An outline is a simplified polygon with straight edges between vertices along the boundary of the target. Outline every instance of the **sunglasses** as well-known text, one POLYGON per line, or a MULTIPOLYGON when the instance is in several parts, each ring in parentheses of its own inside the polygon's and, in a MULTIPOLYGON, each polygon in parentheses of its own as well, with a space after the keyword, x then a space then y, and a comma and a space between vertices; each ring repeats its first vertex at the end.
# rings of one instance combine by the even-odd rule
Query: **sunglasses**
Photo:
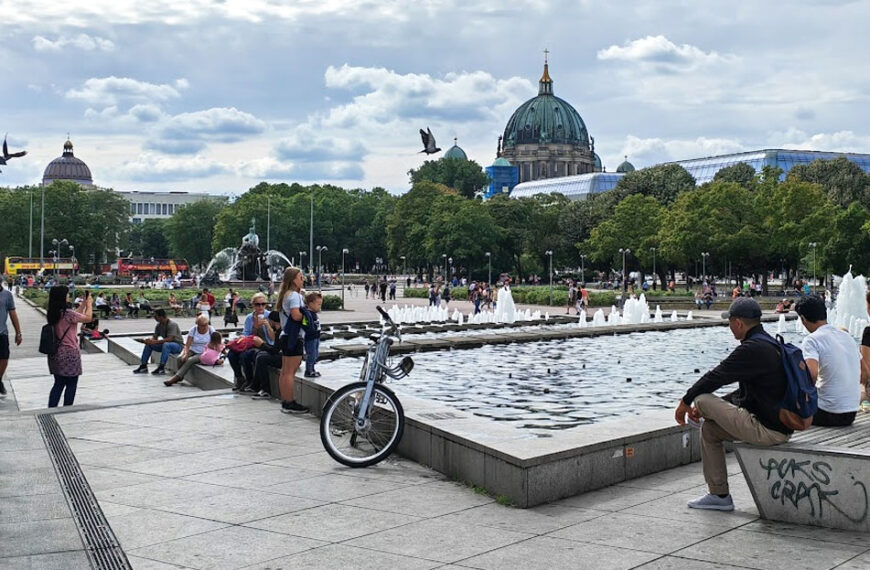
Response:
POLYGON ((266 303, 253 303, 254 306, 265 306, 268 304, 266 303))

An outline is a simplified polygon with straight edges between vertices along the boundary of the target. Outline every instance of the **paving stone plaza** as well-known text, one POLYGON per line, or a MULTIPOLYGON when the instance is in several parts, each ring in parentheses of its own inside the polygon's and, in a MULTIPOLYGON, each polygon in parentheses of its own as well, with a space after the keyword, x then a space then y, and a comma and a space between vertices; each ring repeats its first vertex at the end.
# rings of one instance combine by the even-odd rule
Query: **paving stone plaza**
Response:
MULTIPOLYGON (((227 390, 201 390, 186 383, 167 390, 155 376, 131 374, 132 367, 110 353, 85 354, 76 406, 51 413, 83 477, 81 488, 111 530, 101 548, 137 569, 208 568, 291 569, 312 568, 509 568, 851 569, 870 568, 870 542, 865 534, 761 520, 735 459, 729 455, 729 471, 737 510, 731 513, 688 510, 685 503, 707 491, 697 462, 528 509, 508 507, 486 493, 398 455, 367 469, 349 469, 333 461, 322 448, 315 415, 280 415, 276 401, 255 401, 227 390)), ((49 423, 45 406, 52 380, 36 347, 43 316, 21 300, 17 304, 25 339, 21 347, 14 347, 5 379, 9 392, 0 407, 0 569, 92 569, 87 549, 94 530, 82 529, 75 512, 81 500, 70 496, 41 429, 49 423)), ((326 323, 374 318, 374 302, 349 297, 347 312, 323 314, 326 323)), ((147 332, 152 320, 112 321, 113 332, 147 332)), ((178 319, 183 329, 191 319, 178 319)))

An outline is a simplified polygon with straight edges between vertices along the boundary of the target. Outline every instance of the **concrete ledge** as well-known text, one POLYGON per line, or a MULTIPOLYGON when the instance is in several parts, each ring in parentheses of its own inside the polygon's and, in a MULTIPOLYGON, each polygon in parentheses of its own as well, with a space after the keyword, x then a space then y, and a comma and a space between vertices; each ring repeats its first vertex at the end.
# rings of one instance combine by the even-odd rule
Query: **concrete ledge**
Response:
MULTIPOLYGON (((398 393, 406 413, 405 432, 397 452, 450 476, 484 488, 492 494, 506 496, 517 506, 526 508, 699 460, 699 431, 675 425, 670 410, 653 411, 636 416, 584 426, 554 433, 552 437, 540 437, 451 408, 442 403, 419 399, 402 393, 400 382, 391 387, 398 393)), ((295 398, 318 414, 333 391, 349 381, 323 377, 318 380, 296 377, 295 398)))

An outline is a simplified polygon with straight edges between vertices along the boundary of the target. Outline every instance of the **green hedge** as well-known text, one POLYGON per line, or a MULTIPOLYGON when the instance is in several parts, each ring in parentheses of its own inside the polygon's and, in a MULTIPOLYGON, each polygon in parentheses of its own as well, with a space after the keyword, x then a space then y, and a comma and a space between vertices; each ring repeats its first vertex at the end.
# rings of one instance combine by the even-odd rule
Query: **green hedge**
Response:
MULTIPOLYGON (((511 293, 515 302, 523 304, 550 305, 550 286, 521 286, 512 288, 511 293)), ((597 292, 589 291, 589 306, 600 306, 607 307, 616 304, 616 293, 611 291, 597 292)), ((553 301, 552 306, 566 306, 568 302, 568 292, 566 287, 562 286, 558 287, 554 286, 553 291, 553 301)), ((409 298, 428 298, 428 289, 424 288, 404 289, 404 297, 409 298)), ((452 299, 466 300, 467 296, 467 287, 458 287, 450 290, 452 299)))

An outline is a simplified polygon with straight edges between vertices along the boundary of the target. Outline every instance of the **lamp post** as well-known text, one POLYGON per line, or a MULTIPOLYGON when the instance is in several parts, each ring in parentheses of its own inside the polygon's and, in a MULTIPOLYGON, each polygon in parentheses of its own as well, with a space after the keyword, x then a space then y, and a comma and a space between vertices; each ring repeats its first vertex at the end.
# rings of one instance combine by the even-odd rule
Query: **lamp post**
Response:
POLYGON ((488 260, 488 279, 487 283, 491 285, 491 252, 487 251, 485 254, 488 260))
POLYGON ((619 252, 622 256, 622 286, 623 292, 621 302, 621 306, 624 306, 627 289, 626 261, 626 254, 631 253, 631 250, 627 248, 620 248, 619 252))
POLYGON ((452 267, 453 261, 452 257, 448 257, 448 268, 447 277, 449 281, 452 273, 452 267))
POLYGON ((328 251, 328 246, 316 246, 316 250, 318 253, 318 259, 317 276, 318 290, 322 291, 322 251, 328 251))
POLYGON ((69 247, 72 266, 72 273, 73 281, 76 275, 76 265, 75 250, 74 246, 70 244, 68 247, 69 247))
POLYGON ((267 251, 271 251, 270 242, 270 205, 271 197, 269 194, 267 197, 267 251))
POLYGON ((656 251, 657 247, 651 247, 650 249, 653 255, 653 282, 652 286, 653 290, 656 290, 656 251))
POLYGON ((706 282, 707 280, 706 269, 706 261, 710 254, 709 252, 703 252, 701 253, 702 259, 702 272, 703 278, 702 276, 703 282, 707 283, 706 282))
POLYGON ((545 253, 549 258, 549 303, 552 307, 553 301, 553 274, 552 261, 553 251, 548 249, 545 253))
POLYGON ((342 248, 342 262, 341 285, 342 309, 346 308, 345 307, 344 302, 345 289, 344 285, 345 279, 345 255, 349 253, 349 248, 342 248))
POLYGON ((309 262, 313 264, 313 221, 314 219, 313 210, 314 200, 313 202, 314 194, 313 188, 310 197, 310 222, 309 245, 309 262))
POLYGON ((406 256, 402 255, 403 256, 399 256, 403 263, 403 275, 406 276, 407 276, 406 262, 406 256))
POLYGON ((813 270, 813 279, 812 292, 815 293, 816 277, 816 250, 818 243, 816 242, 811 242, 807 245, 812 248, 813 252, 812 264, 813 270))
POLYGON ((44 221, 45 199, 45 187, 43 183, 42 190, 42 202, 40 216, 41 214, 40 229, 40 268, 44 273, 44 221))
POLYGON ((300 270, 303 268, 302 261, 303 256, 307 255, 307 252, 303 251, 299 251, 299 266, 300 270))
POLYGON ((446 267, 447 261, 446 262, 447 256, 446 254, 442 254, 441 257, 444 263, 444 282, 446 283, 447 278, 446 271, 447 271, 446 267))
POLYGON ((580 255, 581 261, 581 284, 585 285, 585 260, 587 257, 587 255, 582 254, 580 255))
POLYGON ((58 259, 60 251, 59 251, 61 246, 65 246, 69 244, 68 240, 64 238, 63 240, 52 239, 51 242, 55 249, 53 250, 54 272, 55 278, 57 275, 57 271, 58 259))

